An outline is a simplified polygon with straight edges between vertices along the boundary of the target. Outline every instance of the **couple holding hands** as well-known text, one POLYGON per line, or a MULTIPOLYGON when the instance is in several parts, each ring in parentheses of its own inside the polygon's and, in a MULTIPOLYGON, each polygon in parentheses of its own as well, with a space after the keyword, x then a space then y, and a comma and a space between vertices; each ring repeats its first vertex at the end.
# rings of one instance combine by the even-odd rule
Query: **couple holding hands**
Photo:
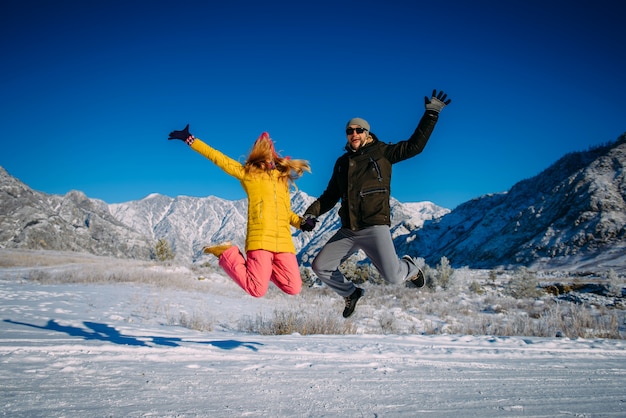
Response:
POLYGON ((302 286, 299 267, 291 234, 291 226, 306 231, 312 231, 319 216, 329 211, 341 200, 339 214, 342 226, 323 247, 313 261, 312 268, 320 280, 345 300, 344 318, 351 316, 364 291, 345 278, 339 270, 341 263, 359 249, 363 251, 387 282, 397 284, 410 280, 418 287, 424 286, 424 274, 411 256, 397 257, 390 231, 390 188, 392 165, 421 153, 433 131, 441 111, 451 101, 444 92, 434 90, 430 98, 425 96, 425 111, 412 135, 406 140, 395 143, 384 143, 371 131, 369 122, 361 118, 350 119, 345 126, 346 152, 338 158, 325 191, 300 216, 291 211, 290 186, 306 171, 311 171, 307 161, 285 157, 278 154, 267 132, 263 132, 254 143, 246 160, 243 164, 225 155, 191 134, 188 125, 183 130, 171 132, 168 139, 181 140, 229 174, 239 180, 247 195, 248 211, 245 257, 237 246, 226 243, 205 247, 203 251, 217 256, 221 267, 241 288, 254 297, 263 297, 271 282, 284 292, 291 295, 299 294, 302 286))

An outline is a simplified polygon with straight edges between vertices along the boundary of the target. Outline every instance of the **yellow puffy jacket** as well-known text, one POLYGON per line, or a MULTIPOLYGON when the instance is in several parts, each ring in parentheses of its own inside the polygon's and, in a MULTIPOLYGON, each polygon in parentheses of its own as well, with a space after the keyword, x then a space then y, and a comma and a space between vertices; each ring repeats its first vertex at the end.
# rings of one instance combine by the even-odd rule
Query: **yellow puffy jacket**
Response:
POLYGON ((242 186, 247 195, 248 203, 247 233, 245 247, 246 251, 261 249, 274 252, 284 252, 295 253, 295 247, 292 239, 290 226, 300 227, 301 218, 291 210, 289 187, 286 181, 279 179, 277 170, 273 170, 269 173, 262 173, 254 174, 246 173, 242 164, 211 147, 196 137, 190 148, 209 159, 228 174, 240 180, 242 186))

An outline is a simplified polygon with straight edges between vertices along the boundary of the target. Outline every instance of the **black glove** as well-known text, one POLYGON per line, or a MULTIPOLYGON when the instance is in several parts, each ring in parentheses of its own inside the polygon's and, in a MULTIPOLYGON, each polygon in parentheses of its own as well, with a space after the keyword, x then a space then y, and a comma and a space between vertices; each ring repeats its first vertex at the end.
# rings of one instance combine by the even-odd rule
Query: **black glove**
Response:
POLYGON ((431 99, 425 96, 425 105, 426 109, 434 111, 438 113, 446 106, 451 103, 451 99, 446 99, 448 95, 441 91, 437 94, 437 90, 433 90, 431 99))
POLYGON ((303 231, 308 232, 312 231, 315 227, 317 222, 317 218, 314 216, 310 214, 305 214, 301 221, 300 228, 303 231))
POLYGON ((172 131, 169 135, 168 140, 176 139, 181 140, 185 142, 189 145, 191 145, 191 141, 192 143, 194 138, 193 136, 189 131, 189 124, 187 124, 185 128, 182 130, 176 130, 172 131))

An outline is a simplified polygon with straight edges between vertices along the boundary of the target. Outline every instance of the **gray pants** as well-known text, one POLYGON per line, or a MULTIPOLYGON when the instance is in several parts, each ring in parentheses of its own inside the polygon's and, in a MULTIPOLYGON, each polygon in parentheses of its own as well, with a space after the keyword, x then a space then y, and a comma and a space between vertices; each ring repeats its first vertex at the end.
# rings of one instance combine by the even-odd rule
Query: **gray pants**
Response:
POLYGON ((411 268, 407 260, 399 260, 392 240, 389 226, 384 225, 378 225, 355 231, 345 228, 341 228, 323 247, 312 263, 312 268, 321 281, 327 285, 338 294, 343 297, 350 296, 356 287, 352 282, 347 280, 338 269, 341 263, 359 249, 363 251, 386 281, 393 284, 402 283, 409 275, 411 268))

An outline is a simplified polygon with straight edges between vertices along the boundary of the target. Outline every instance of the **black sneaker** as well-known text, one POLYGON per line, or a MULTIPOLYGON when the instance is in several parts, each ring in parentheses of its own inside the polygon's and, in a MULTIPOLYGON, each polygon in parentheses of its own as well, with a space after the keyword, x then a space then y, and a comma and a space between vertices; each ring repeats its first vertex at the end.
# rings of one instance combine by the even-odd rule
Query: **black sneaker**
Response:
POLYGON ((357 287, 353 293, 349 296, 344 298, 346 304, 345 308, 343 312, 343 317, 346 318, 350 317, 353 313, 356 307, 357 302, 364 294, 364 290, 357 287))
POLYGON ((408 278, 407 280, 414 284, 416 287, 420 288, 424 286, 425 284, 425 277, 423 272, 416 264, 412 257, 408 256, 409 255, 405 255, 401 258, 408 262, 412 265, 417 269, 417 272, 408 278))
POLYGON ((410 280, 416 287, 420 288, 424 286, 425 284, 425 278, 422 270, 418 268, 418 272, 416 276, 410 280))

